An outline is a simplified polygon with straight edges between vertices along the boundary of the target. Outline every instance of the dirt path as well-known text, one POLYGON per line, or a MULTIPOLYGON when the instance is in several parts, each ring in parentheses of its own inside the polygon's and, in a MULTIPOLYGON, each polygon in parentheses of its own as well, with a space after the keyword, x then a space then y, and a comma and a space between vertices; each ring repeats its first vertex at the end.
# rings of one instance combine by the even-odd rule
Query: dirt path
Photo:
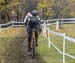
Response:
POLYGON ((24 52, 24 63, 42 63, 39 59, 37 55, 36 54, 35 59, 32 59, 30 55, 28 54, 27 49, 27 34, 24 39, 23 43, 21 43, 22 47, 22 51, 24 52))
POLYGON ((22 44, 22 50, 24 53, 24 63, 40 63, 37 61, 37 57, 34 59, 33 60, 29 54, 28 55, 27 48, 27 36, 25 40, 24 38, 24 42, 22 44))

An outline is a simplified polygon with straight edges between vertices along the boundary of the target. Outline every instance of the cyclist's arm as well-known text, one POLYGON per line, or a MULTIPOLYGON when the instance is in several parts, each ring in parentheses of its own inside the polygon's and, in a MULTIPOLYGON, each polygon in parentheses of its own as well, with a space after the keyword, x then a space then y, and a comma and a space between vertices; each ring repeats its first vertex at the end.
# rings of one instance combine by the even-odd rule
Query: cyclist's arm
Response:
POLYGON ((39 15, 38 17, 38 22, 39 28, 39 32, 43 31, 42 30, 40 19, 39 15))
POLYGON ((27 16, 25 16, 24 20, 24 24, 25 22, 26 24, 27 16))

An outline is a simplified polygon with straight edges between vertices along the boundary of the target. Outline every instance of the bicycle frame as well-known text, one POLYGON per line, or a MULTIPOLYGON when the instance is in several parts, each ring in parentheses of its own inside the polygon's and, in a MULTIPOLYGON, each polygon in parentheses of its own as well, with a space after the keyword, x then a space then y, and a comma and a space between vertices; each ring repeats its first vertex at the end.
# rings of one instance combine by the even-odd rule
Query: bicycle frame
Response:
POLYGON ((32 59, 34 59, 35 53, 35 32, 36 31, 32 30, 32 39, 31 43, 33 44, 31 44, 32 50, 32 59))

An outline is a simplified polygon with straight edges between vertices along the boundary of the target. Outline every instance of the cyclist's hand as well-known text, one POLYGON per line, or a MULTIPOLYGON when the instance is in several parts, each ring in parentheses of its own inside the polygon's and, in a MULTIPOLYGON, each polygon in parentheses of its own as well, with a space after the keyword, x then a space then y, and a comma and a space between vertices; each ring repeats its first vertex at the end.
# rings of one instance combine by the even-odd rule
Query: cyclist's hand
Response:
POLYGON ((39 35, 42 31, 42 29, 39 29, 39 35))

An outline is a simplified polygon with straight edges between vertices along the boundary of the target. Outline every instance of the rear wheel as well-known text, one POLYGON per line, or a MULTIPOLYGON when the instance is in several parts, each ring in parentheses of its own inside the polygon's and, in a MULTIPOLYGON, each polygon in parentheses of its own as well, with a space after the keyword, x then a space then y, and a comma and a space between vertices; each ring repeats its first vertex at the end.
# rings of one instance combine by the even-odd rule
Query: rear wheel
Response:
POLYGON ((33 39, 32 48, 32 59, 34 59, 35 55, 35 41, 33 39))

